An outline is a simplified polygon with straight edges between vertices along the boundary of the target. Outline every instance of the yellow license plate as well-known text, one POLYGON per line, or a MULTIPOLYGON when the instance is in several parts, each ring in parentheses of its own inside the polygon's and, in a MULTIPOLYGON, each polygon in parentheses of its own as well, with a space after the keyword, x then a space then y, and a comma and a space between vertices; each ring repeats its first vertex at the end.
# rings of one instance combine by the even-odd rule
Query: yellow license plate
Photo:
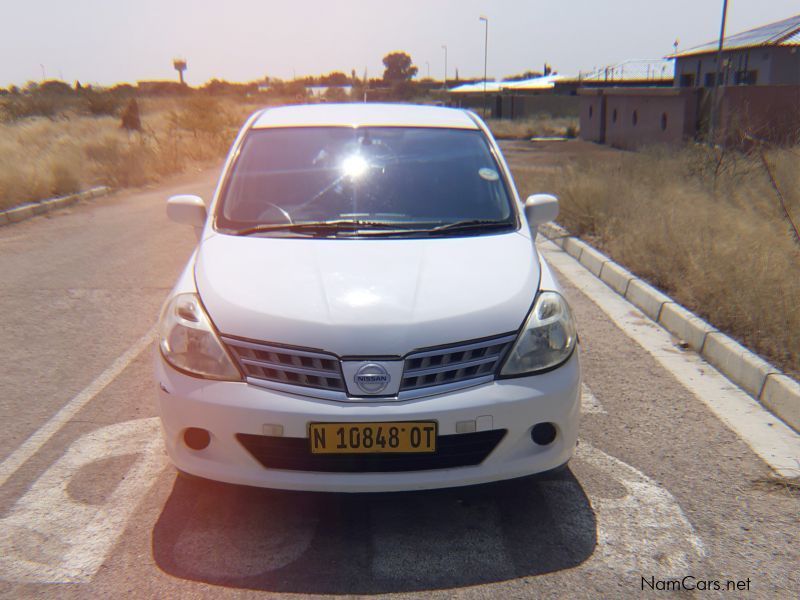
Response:
POLYGON ((309 432, 311 452, 315 454, 362 454, 385 453, 434 453, 436 448, 437 422, 384 422, 382 423, 311 423, 309 432))

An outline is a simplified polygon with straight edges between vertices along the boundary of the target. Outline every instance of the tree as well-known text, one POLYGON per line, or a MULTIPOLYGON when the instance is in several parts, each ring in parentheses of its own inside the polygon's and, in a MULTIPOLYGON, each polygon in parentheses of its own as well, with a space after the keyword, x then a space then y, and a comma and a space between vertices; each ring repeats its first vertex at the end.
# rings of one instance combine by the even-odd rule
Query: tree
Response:
POLYGON ((320 76, 318 80, 320 85, 327 86, 346 86, 351 83, 347 76, 342 72, 335 71, 325 75, 320 76))
POLYGON ((73 88, 68 84, 59 80, 48 80, 40 84, 37 89, 38 92, 43 94, 62 95, 68 95, 73 92, 73 88))
POLYGON ((418 72, 418 68, 412 64, 412 60, 410 56, 404 52, 394 52, 386 55, 383 59, 385 70, 383 76, 384 83, 394 83, 408 81, 412 79, 418 72))
POLYGON ((522 73, 504 77, 503 79, 506 81, 519 81, 541 77, 542 73, 535 71, 527 70, 522 73))
POLYGON ((331 86, 325 91, 324 96, 325 101, 330 102, 344 102, 348 100, 347 94, 342 87, 338 86, 331 86))

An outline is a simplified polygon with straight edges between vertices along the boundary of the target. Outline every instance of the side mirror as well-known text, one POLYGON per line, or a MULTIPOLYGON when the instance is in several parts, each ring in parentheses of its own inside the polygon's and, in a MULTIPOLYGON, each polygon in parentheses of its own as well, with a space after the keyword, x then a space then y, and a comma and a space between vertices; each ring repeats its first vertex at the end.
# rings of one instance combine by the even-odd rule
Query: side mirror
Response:
POLYGON ((194 195, 177 195, 169 198, 167 202, 167 214, 170 219, 178 223, 183 224, 190 225, 196 228, 200 228, 204 227, 207 216, 206 207, 201 197, 194 195))
POLYGON ((525 203, 525 213, 529 226, 533 228, 543 224, 554 220, 559 214, 559 205, 557 197, 549 194, 535 194, 528 197, 525 203))

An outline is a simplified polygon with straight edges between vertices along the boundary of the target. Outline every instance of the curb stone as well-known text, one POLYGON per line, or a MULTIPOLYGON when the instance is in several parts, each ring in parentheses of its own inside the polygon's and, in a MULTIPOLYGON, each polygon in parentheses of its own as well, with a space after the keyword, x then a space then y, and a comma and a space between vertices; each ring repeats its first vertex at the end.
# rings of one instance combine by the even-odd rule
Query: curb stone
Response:
POLYGON ((34 216, 43 214, 69 206, 76 203, 81 200, 94 198, 109 194, 112 191, 110 187, 104 186, 98 186, 82 192, 61 197, 47 199, 35 202, 28 203, 8 209, 4 211, 0 211, 0 226, 16 223, 26 220, 34 216))
POLYGON ((596 276, 599 278, 603 267, 610 259, 606 256, 592 247, 587 245, 583 250, 580 257, 580 262, 596 276))
POLYGON ((783 420, 788 423, 800 423, 800 403, 796 401, 800 396, 800 384, 789 377, 785 375, 772 373, 767 377, 761 397, 762 404, 763 404, 783 420))
POLYGON ((659 319, 659 323, 695 351, 700 353, 709 333, 719 331, 680 305, 672 302, 663 305, 659 319))
POLYGON ((640 279, 586 243, 571 236, 566 230, 554 223, 549 223, 539 227, 539 233, 559 246, 610 287, 675 336, 686 343, 727 378, 758 401, 771 412, 796 431, 800 432, 800 384, 766 361, 659 291, 640 279))
POLYGON ((7 218, 9 223, 14 223, 22 221, 32 217, 34 214, 32 205, 29 204, 16 207, 5 212, 7 218))
POLYGON ((713 332, 707 335, 701 354, 708 362, 726 374, 727 377, 756 398, 760 396, 767 376, 771 374, 779 374, 780 371, 748 350, 742 345, 720 332, 713 332))
POLYGON ((630 283, 635 277, 624 268, 609 260, 603 264, 599 277, 603 281, 618 293, 624 296, 627 292, 628 287, 630 283))
POLYGON ((629 282, 625 297, 628 300, 653 320, 658 322, 661 311, 664 305, 668 303, 673 303, 672 299, 643 281, 635 278, 629 282))
POLYGON ((563 249, 571 256, 580 262, 580 257, 582 253, 585 246, 585 243, 573 237, 568 237, 564 239, 563 249))

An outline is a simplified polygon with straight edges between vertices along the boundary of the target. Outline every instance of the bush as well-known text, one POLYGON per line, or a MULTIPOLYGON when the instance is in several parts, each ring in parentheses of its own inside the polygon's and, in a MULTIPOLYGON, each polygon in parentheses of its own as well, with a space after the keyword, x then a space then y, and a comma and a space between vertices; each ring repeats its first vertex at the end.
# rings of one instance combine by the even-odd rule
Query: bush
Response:
POLYGON ((139 186, 157 179, 157 172, 155 166, 158 162, 157 152, 151 143, 143 137, 124 139, 118 137, 109 136, 87 144, 85 148, 85 156, 99 167, 100 182, 113 187, 124 187, 139 186))
POLYGON ((51 167, 52 184, 50 190, 50 195, 54 197, 63 196, 80 191, 81 187, 81 183, 78 175, 80 168, 74 157, 61 157, 54 160, 51 167))
MULTIPOLYGON (((7 208, 26 202, 74 192, 85 186, 104 184, 116 187, 138 186, 181 171, 188 166, 202 166, 223 157, 243 120, 256 106, 242 104, 239 99, 226 103, 211 101, 186 102, 184 98, 144 98, 137 100, 141 120, 144 115, 146 122, 141 131, 132 134, 120 128, 120 120, 106 115, 88 115, 82 94, 74 93, 52 104, 54 116, 65 106, 84 108, 77 114, 68 111, 69 118, 57 119, 36 116, 0 123, 0 208, 7 208)), ((17 114, 30 114, 37 99, 54 99, 54 95, 37 96, 39 85, 33 85, 25 92, 16 91, 0 99, 0 108, 5 116, 8 102, 19 101, 17 114)), ((131 89, 121 89, 112 95, 122 99, 131 89)))
MULTIPOLYGON (((571 232, 586 238, 638 275, 661 288, 678 301, 791 373, 800 374, 800 314, 795 305, 800 293, 800 246, 796 243, 758 158, 737 153, 719 154, 715 150, 700 146, 683 149, 652 148, 639 152, 609 152, 606 160, 570 162, 550 171, 514 167, 516 180, 524 194, 546 188, 558 194, 562 203, 559 220, 571 232)), ((768 155, 793 214, 800 215, 800 153, 775 150, 768 155)))
POLYGON ((5 120, 12 121, 39 116, 50 118, 54 118, 64 106, 64 102, 57 96, 53 95, 46 95, 35 93, 29 94, 10 95, 5 103, 5 120))
POLYGON ((115 116, 118 112, 120 107, 120 103, 118 99, 109 92, 98 92, 90 89, 82 92, 85 105, 89 113, 96 116, 103 115, 115 116))
POLYGON ((533 137, 576 137, 578 121, 576 117, 553 117, 548 114, 542 114, 522 119, 488 119, 487 123, 496 139, 529 139, 533 137))
POLYGON ((342 87, 329 87, 325 92, 324 97, 326 101, 331 102, 346 102, 348 99, 348 95, 342 87))

